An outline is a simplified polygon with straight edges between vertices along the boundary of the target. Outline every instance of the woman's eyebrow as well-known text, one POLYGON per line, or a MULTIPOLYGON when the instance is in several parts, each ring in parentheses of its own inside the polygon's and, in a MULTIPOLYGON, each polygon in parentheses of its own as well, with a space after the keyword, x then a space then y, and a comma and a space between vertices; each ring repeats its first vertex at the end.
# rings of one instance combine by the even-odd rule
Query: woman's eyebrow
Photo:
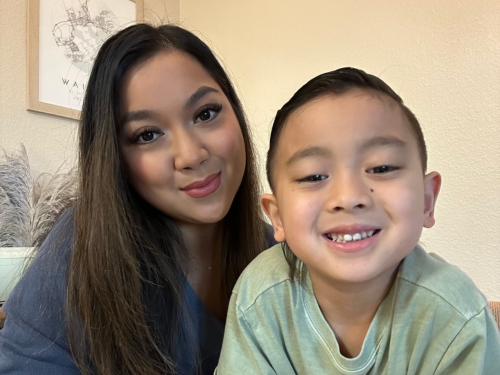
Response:
MULTIPOLYGON (((120 127, 122 127, 127 123, 132 121, 149 120, 158 120, 161 116, 157 111, 151 110, 139 110, 125 114, 120 123, 120 127)), ((202 86, 191 95, 185 102, 184 107, 188 107, 192 106, 206 95, 212 92, 220 93, 220 91, 214 88, 207 86, 202 86)))
POLYGON ((192 106, 202 98, 209 93, 213 92, 220 93, 219 90, 216 89, 212 87, 206 86, 201 86, 198 90, 191 95, 186 101, 184 105, 184 107, 190 107, 192 106))
POLYGON ((122 127, 127 123, 132 121, 149 120, 156 120, 160 118, 160 114, 157 112, 153 110, 137 110, 139 111, 135 111, 127 113, 126 113, 120 122, 120 127, 122 127))

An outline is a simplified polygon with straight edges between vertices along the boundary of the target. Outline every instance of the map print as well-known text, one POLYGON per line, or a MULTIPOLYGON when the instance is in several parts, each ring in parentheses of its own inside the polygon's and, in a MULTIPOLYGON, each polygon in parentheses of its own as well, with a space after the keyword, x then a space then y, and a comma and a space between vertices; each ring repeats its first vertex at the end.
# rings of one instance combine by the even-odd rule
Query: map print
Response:
POLYGON ((72 4, 66 9, 67 20, 55 24, 52 34, 57 45, 64 48, 64 56, 80 69, 89 73, 96 52, 103 42, 113 34, 118 26, 114 21, 115 16, 112 11, 103 4, 98 8, 96 16, 92 17, 88 8, 88 0, 81 3, 81 9, 75 9, 72 4))
POLYGON ((53 104, 73 109, 80 110, 83 100, 87 83, 95 58, 100 47, 108 38, 121 29, 135 22, 135 3, 129 0, 48 0, 41 2, 40 15, 41 22, 40 33, 40 100, 53 104))

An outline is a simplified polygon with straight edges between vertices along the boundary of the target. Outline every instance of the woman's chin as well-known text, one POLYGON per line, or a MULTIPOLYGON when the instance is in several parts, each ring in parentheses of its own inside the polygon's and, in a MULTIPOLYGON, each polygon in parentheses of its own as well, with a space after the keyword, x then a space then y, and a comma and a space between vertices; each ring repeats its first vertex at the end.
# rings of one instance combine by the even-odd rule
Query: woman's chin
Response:
POLYGON ((203 210, 199 212, 191 212, 191 214, 186 216, 177 218, 173 217, 173 219, 179 223, 180 225, 184 224, 193 225, 209 225, 218 223, 222 221, 226 216, 229 211, 229 207, 225 208, 226 207, 215 208, 215 207, 209 210, 203 210))

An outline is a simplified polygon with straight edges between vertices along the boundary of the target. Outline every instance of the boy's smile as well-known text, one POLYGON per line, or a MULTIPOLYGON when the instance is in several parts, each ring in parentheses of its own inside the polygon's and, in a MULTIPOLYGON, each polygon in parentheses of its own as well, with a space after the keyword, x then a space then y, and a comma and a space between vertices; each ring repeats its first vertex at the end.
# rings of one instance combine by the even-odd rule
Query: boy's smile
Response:
POLYGON ((378 237, 380 230, 377 226, 358 224, 338 226, 326 232, 324 236, 327 242, 331 242, 330 246, 333 246, 335 250, 343 252, 354 252, 362 250, 374 242, 378 237))
POLYGON ((286 241, 296 256, 306 263, 312 280, 319 279, 328 283, 358 283, 390 279, 400 262, 417 244, 423 227, 431 227, 434 223, 433 213, 441 179, 436 172, 424 176, 416 139, 407 120, 399 106, 388 97, 367 91, 353 90, 340 96, 324 96, 307 103, 290 116, 280 136, 273 171, 274 195, 265 194, 262 198, 263 206, 273 222, 276 241, 286 241))

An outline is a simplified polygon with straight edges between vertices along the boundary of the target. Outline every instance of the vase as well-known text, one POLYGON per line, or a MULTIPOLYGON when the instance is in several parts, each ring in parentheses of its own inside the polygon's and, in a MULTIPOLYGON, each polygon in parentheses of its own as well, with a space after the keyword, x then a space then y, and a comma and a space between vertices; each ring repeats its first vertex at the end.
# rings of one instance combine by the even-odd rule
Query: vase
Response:
POLYGON ((0 306, 5 301, 6 301, 10 293, 21 277, 25 266, 33 254, 33 247, 0 247, 0 306))

